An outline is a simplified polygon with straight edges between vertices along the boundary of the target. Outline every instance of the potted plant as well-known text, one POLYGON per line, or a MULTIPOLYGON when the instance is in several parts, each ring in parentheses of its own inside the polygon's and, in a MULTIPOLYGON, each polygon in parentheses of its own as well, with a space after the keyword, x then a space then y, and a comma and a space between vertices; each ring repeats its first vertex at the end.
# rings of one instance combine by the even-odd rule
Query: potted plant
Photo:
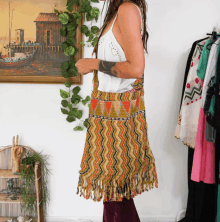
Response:
MULTIPOLYGON (((21 164, 21 169, 20 173, 22 181, 21 188, 21 200, 22 198, 21 206, 21 210, 25 209, 24 210, 26 214, 27 211, 31 215, 35 215, 36 196, 35 183, 35 172, 34 165, 35 167, 35 162, 39 161, 41 166, 42 186, 42 201, 44 213, 44 217, 46 216, 47 212, 47 205, 50 199, 49 196, 49 191, 47 187, 48 178, 50 173, 50 170, 46 167, 49 165, 47 161, 48 155, 43 155, 40 153, 28 151, 27 152, 24 158, 22 159, 21 164)), ((46 217, 45 220, 43 221, 46 221, 46 217)))

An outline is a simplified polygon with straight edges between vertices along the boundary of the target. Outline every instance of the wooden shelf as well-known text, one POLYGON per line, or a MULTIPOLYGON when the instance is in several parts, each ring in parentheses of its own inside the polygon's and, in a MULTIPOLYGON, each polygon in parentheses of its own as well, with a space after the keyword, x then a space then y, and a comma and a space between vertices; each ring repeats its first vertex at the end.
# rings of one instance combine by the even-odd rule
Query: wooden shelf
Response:
MULTIPOLYGON (((33 193, 36 199, 36 213, 37 217, 30 217, 34 220, 30 222, 45 222, 43 205, 42 180, 41 165, 39 161, 38 161, 36 162, 35 163, 34 169, 35 177, 35 186, 36 192, 33 193)), ((8 145, 10 146, 6 146, 2 149, 0 149, 0 160, 4 160, 5 161, 0 161, 0 183, 2 179, 20 178, 22 180, 21 175, 17 175, 12 172, 13 167, 14 167, 12 159, 12 151, 13 145, 8 145), (10 170, 1 169, 7 167, 10 170)), ((20 194, 17 195, 18 199, 16 200, 12 200, 8 197, 6 193, 0 193, 0 206, 1 208, 1 204, 22 204, 22 195, 20 194)), ((29 147, 21 145, 19 146, 23 147, 23 152, 22 156, 23 158, 28 151, 29 151, 33 153, 37 153, 34 150, 29 147)), ((7 216, 0 216, 0 222, 7 222, 7 220, 11 218, 15 218, 15 221, 17 221, 17 217, 15 216, 11 217, 7 216)), ((6 213, 3 215, 14 215, 13 212, 3 212, 6 213)), ((29 218, 26 219, 23 221, 27 221, 29 218)), ((1 210, 3 209, 0 209, 0 213, 2 213, 1 210)), ((14 212, 16 215, 17 213, 14 212)))
POLYGON ((13 170, 4 170, 0 169, 0 178, 21 178, 21 175, 16 175, 11 171, 13 170))
MULTIPOLYGON (((13 219, 11 218, 15 219, 12 221, 14 221, 18 218, 16 217, 1 217, 0 215, 0 222, 5 222, 9 219, 13 219)), ((36 222, 37 221, 37 217, 32 217, 31 216, 32 220, 31 222, 36 222)), ((26 220, 26 219, 24 220, 25 222, 26 220)), ((27 219, 28 220, 28 217, 27 219)))
MULTIPOLYGON (((22 203, 21 195, 17 195, 18 199, 16 200, 12 200, 11 201, 10 196, 8 198, 7 194, 3 193, 0 193, 0 203, 22 203)), ((35 196, 36 196, 36 193, 32 194, 35 196)))
POLYGON ((21 196, 19 195, 16 196, 19 197, 19 199, 15 200, 11 200, 10 197, 7 197, 7 194, 4 194, 0 193, 0 203, 19 203, 23 201, 20 199, 21 196))

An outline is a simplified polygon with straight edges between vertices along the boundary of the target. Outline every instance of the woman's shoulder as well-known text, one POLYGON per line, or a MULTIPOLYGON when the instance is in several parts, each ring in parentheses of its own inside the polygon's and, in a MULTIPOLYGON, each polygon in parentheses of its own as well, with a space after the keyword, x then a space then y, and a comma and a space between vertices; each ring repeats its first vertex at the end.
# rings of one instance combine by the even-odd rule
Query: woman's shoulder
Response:
POLYGON ((120 15, 124 17, 127 17, 129 14, 129 16, 132 20, 132 17, 141 16, 142 13, 141 12, 140 7, 136 4, 132 2, 128 2, 130 1, 126 2, 125 2, 120 5, 118 9, 118 13, 120 18, 120 15))
POLYGON ((136 11, 141 8, 136 4, 135 3, 130 1, 127 1, 123 3, 119 6, 118 11, 120 10, 121 11, 126 11, 128 14, 128 10, 130 11, 134 10, 132 11, 136 11))

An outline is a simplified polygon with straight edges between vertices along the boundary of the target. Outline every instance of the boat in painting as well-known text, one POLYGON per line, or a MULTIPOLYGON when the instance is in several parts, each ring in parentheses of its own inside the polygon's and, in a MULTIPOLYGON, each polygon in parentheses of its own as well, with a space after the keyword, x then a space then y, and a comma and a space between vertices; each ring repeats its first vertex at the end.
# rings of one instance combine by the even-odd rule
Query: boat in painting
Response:
POLYGON ((20 67, 26 65, 27 65, 33 60, 34 56, 36 50, 35 50, 31 52, 18 53, 14 53, 14 57, 9 57, 5 55, 4 54, 0 60, 0 68, 15 67, 20 67))
MULTIPOLYGON (((0 50, 0 69, 3 68, 9 68, 20 67, 26 65, 27 65, 33 60, 36 50, 35 50, 28 52, 23 52, 15 53, 14 50, 15 49, 14 46, 13 42, 11 42, 11 30, 10 25, 9 26, 9 43, 5 46, 3 47, 7 50, 7 54, 4 54, 4 56, 0 50)), ((9 2, 9 24, 10 24, 10 0, 9 2)), ((12 22, 11 20, 11 24, 12 26, 12 22)), ((13 14, 13 11, 12 12, 13 14)), ((13 18, 13 15, 12 16, 13 18)))

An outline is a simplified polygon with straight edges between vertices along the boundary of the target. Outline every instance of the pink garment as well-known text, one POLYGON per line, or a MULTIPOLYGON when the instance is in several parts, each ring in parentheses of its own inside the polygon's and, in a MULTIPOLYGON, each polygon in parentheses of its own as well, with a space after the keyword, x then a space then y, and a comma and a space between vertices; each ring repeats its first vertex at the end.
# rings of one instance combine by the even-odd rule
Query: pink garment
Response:
POLYGON ((191 180, 198 182, 202 181, 205 183, 210 184, 214 184, 215 182, 215 143, 210 142, 206 140, 206 116, 204 110, 205 109, 201 107, 200 109, 198 126, 195 145, 195 149, 194 154, 192 171, 191 176, 191 180))

